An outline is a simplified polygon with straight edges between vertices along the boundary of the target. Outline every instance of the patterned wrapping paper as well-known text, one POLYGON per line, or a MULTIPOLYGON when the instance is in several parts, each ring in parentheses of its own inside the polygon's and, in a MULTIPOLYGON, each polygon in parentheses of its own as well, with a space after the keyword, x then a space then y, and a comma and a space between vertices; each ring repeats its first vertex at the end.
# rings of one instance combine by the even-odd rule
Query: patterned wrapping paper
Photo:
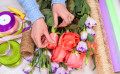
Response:
POLYGON ((105 30, 102 18, 100 9, 99 4, 97 0, 87 0, 87 2, 89 5, 91 9, 90 16, 91 14, 91 18, 92 17, 96 20, 97 24, 97 25, 94 29, 96 33, 95 39, 97 40, 97 46, 98 44, 96 51, 96 52, 99 54, 95 56, 95 58, 97 69, 97 73, 99 74, 103 73, 101 74, 114 74, 113 68, 110 55, 109 47, 107 39, 105 30))

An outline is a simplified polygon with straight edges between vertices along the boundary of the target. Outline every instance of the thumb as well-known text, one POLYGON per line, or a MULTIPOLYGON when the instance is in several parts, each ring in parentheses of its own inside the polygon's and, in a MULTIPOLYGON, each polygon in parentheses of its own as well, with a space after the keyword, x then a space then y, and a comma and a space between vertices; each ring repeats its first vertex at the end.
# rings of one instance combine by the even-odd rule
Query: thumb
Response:
POLYGON ((50 36, 48 32, 45 32, 45 35, 48 41, 52 43, 56 43, 54 41, 50 36))
POLYGON ((58 23, 58 15, 54 13, 53 15, 54 17, 54 27, 57 27, 58 23))

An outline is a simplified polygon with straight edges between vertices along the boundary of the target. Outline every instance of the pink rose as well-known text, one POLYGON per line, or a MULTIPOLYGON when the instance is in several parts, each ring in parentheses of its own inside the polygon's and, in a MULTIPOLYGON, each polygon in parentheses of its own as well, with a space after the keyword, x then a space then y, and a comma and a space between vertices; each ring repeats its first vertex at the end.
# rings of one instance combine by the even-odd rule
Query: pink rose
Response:
POLYGON ((62 34, 59 40, 59 44, 57 45, 61 46, 67 50, 72 51, 71 47, 72 48, 75 47, 78 42, 80 41, 79 36, 80 35, 76 33, 66 32, 68 33, 63 33, 63 36, 62 34))
POLYGON ((67 53, 67 52, 63 47, 59 46, 57 47, 55 48, 57 49, 53 49, 53 53, 52 60, 55 62, 63 62, 64 59, 67 53))
POLYGON ((81 67, 83 63, 83 59, 85 56, 85 55, 74 53, 69 53, 66 57, 65 61, 67 62, 65 64, 72 68, 81 68, 81 67))
POLYGON ((49 49, 55 49, 56 48, 59 36, 55 33, 50 33, 51 38, 53 39, 55 43, 49 43, 47 47, 49 49))

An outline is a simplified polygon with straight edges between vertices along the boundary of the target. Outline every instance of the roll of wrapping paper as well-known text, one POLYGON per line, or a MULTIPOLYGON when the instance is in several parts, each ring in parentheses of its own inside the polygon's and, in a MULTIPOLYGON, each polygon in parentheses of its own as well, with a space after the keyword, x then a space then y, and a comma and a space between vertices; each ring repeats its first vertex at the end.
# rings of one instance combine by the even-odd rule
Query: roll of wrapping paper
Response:
POLYGON ((106 32, 109 46, 110 50, 111 57, 114 70, 114 72, 120 72, 120 63, 117 51, 118 47, 114 32, 111 20, 109 14, 107 7, 106 2, 105 0, 99 0, 100 7, 102 15, 103 21, 104 21, 104 25, 106 32))
POLYGON ((22 56, 27 57, 32 56, 34 52, 34 45, 33 41, 31 37, 31 31, 26 31, 22 33, 22 37, 21 44, 20 52, 22 56))
POLYGON ((109 48, 107 43, 107 39, 105 39, 106 37, 104 31, 105 33, 104 29, 105 28, 100 26, 104 26, 103 25, 102 21, 103 22, 100 13, 101 15, 100 10, 98 7, 99 7, 99 3, 95 0, 87 0, 87 2, 89 5, 91 9, 90 16, 91 14, 91 17, 95 19, 97 23, 97 25, 98 26, 94 27, 94 29, 96 33, 95 39, 97 40, 97 44, 96 53, 99 54, 95 56, 96 65, 98 74, 102 74, 100 73, 105 74, 114 74, 113 68, 111 62, 110 63, 111 59, 109 55, 109 48))
POLYGON ((118 44, 119 50, 118 48, 119 55, 120 53, 120 22, 118 20, 117 14, 115 9, 114 4, 112 0, 106 0, 106 1, 108 8, 110 16, 112 21, 113 27, 115 34, 116 39, 118 44))

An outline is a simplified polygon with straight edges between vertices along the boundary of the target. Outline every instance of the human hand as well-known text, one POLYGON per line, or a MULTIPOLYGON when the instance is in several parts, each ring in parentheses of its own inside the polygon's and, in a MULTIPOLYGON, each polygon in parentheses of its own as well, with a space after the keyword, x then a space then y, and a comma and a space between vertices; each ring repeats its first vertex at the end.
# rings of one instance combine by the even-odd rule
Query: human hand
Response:
POLYGON ((54 27, 58 27, 56 26, 60 27, 64 27, 70 24, 74 18, 74 15, 71 14, 63 4, 62 4, 57 3, 53 4, 53 9, 54 23, 54 27), (63 19, 62 23, 58 26, 58 17, 61 17, 63 19))
POLYGON ((32 29, 31 36, 33 40, 39 49, 40 48, 45 48, 48 44, 49 42, 54 43, 54 42, 50 36, 48 32, 47 26, 46 23, 45 23, 43 18, 40 18, 36 20, 33 24, 32 29))

